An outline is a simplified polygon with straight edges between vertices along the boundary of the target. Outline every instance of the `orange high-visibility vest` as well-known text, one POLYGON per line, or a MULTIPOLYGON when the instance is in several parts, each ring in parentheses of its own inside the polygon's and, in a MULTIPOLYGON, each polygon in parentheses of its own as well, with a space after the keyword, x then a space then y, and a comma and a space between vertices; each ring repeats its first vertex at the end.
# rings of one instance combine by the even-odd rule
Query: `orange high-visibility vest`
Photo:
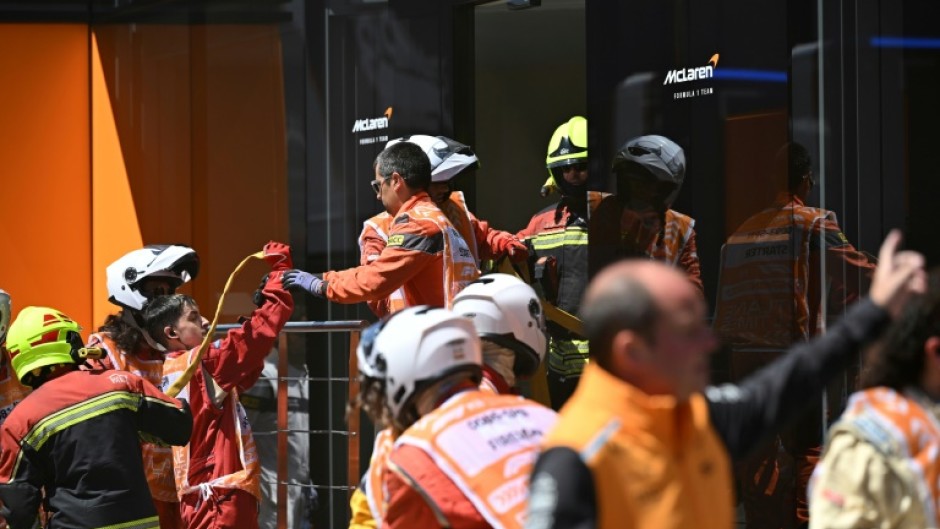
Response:
POLYGON ((389 427, 377 433, 370 463, 364 483, 364 490, 371 513, 377 527, 381 527, 381 523, 385 515, 387 504, 387 496, 383 482, 387 459, 392 450, 394 442, 393 432, 389 427))
MULTIPOLYGON (((234 416, 235 432, 193 432, 193 436, 216 434, 221 435, 232 435, 238 440, 238 455, 242 469, 234 473, 218 477, 206 483, 190 484, 188 480, 190 461, 190 444, 180 447, 176 446, 172 447, 176 487, 180 498, 187 493, 198 491, 205 487, 229 489, 239 489, 249 492, 260 501, 260 463, 247 416, 239 401, 237 393, 234 389, 225 396, 222 408, 228 407, 234 416)), ((197 348, 174 357, 169 355, 164 362, 164 389, 173 385, 186 369, 195 355, 197 348)), ((189 400, 189 383, 179 394, 177 398, 189 400)))
MULTIPOLYGON (((522 527, 528 493, 528 479, 537 455, 539 444, 544 436, 554 425, 557 417, 554 411, 518 396, 496 395, 481 391, 468 391, 455 396, 414 424, 395 441, 395 446, 411 445, 427 453, 441 471, 450 478, 488 523, 497 528, 522 527)), ((407 470, 407 461, 394 461, 407 470)), ((390 457, 394 459, 394 448, 390 457)))
POLYGON ((810 240, 814 232, 823 234, 827 225, 836 225, 835 216, 831 211, 791 204, 770 208, 750 218, 730 236, 723 250, 723 259, 714 327, 725 338, 733 343, 770 347, 786 347, 797 341, 804 341, 823 330, 825 315, 820 313, 817 322, 811 321, 811 312, 820 312, 811 303, 818 304, 819 300, 810 300, 810 240))
POLYGON ((452 191, 447 201, 438 205, 441 210, 445 215, 467 244, 478 266, 480 261, 476 237, 470 213, 464 194, 459 191, 452 191))
MULTIPOLYGON (((179 502, 177 492, 173 468, 173 456, 171 447, 142 442, 141 447, 142 459, 152 497, 157 500, 165 502, 179 502)), ((89 335, 88 347, 97 347, 105 350, 107 360, 101 363, 113 369, 131 372, 147 380, 156 386, 160 388, 163 375, 163 358, 157 358, 152 360, 143 359, 136 355, 129 354, 118 347, 109 333, 103 332, 89 335)))
MULTIPOLYGON (((439 208, 429 203, 419 203, 409 210, 403 213, 417 223, 429 222, 434 223, 442 234, 444 243, 444 280, 443 289, 446 306, 450 308, 456 295, 464 288, 479 277, 480 273, 473 255, 466 242, 439 208)), ((417 304, 411 299, 410 294, 406 288, 405 293, 405 306, 413 306, 417 304)))
POLYGON ((656 235, 648 251, 651 259, 667 263, 676 266, 683 249, 693 233, 695 221, 691 217, 668 208, 665 217, 665 223, 660 233, 656 235))
MULTIPOLYGON (((405 216, 412 222, 419 225, 425 223, 433 224, 434 229, 424 230, 428 232, 440 232, 443 240, 443 283, 442 288, 446 306, 451 307, 455 296, 467 285, 479 277, 479 270, 473 253, 465 240, 439 208, 429 201, 415 203, 410 209, 402 212, 396 217, 386 220, 380 215, 368 220, 375 221, 373 225, 366 224, 367 228, 373 230, 385 239, 387 244, 394 245, 394 240, 390 244, 392 222, 405 216)), ((414 306, 418 304, 409 290, 408 285, 404 285, 389 298, 389 314, 407 307, 414 306)), ((360 237, 360 246, 366 233, 365 228, 360 237)))

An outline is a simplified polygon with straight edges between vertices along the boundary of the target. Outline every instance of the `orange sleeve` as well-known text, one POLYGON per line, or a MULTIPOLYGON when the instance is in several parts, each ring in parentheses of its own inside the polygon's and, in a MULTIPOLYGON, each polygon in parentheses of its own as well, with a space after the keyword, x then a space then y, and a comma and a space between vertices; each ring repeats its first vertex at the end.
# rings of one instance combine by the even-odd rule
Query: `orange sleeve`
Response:
POLYGON ((360 265, 366 265, 378 258, 386 246, 386 241, 376 231, 374 227, 367 224, 366 225, 359 239, 360 249, 360 265))
MULTIPOLYGON (((363 231, 360 236, 359 240, 360 252, 360 266, 364 266, 379 258, 386 245, 386 240, 376 231, 375 227, 365 222, 363 231)), ((382 317, 389 313, 389 303, 387 298, 383 298, 366 302, 371 311, 378 317, 382 317)))
POLYGON ((347 304, 380 300, 386 298, 413 277, 421 273, 427 265, 439 261, 439 255, 396 247, 386 247, 378 258, 367 265, 340 271, 332 271, 324 273, 323 278, 327 283, 326 296, 330 301, 347 304))

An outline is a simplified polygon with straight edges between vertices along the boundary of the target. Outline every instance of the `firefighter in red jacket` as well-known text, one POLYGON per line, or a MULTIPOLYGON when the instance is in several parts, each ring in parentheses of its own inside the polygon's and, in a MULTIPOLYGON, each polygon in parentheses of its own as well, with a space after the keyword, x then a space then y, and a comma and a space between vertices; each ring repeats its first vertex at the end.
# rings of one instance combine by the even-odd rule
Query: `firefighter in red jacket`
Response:
MULTIPOLYGON (((93 368, 129 371, 146 379, 156 386, 160 386, 163 378, 163 364, 165 351, 141 327, 143 323, 142 311, 145 304, 158 295, 173 294, 177 288, 198 276, 200 263, 198 256, 192 248, 180 245, 149 245, 126 254, 107 267, 106 272, 109 301, 122 310, 108 316, 102 326, 88 338, 88 346, 104 349, 105 357, 90 362, 93 368)), ((161 529, 181 529, 180 507, 174 479, 171 447, 142 442, 141 449, 149 485, 160 520, 161 529)))
MULTIPOLYGON (((491 228, 488 222, 477 219, 469 209, 464 194, 453 189, 454 179, 460 175, 472 174, 479 165, 477 157, 469 147, 444 136, 412 135, 388 141, 387 147, 405 141, 418 145, 427 155, 431 164, 432 180, 427 190, 433 202, 439 207, 467 244, 479 268, 482 262, 508 255, 515 260, 524 260, 527 255, 527 247, 512 234, 491 228)), ((359 238, 360 254, 360 264, 364 265, 377 259, 386 245, 393 217, 390 212, 385 211, 365 221, 359 238)), ((381 316, 404 307, 402 292, 396 291, 389 298, 367 303, 375 314, 381 316)), ((376 189, 377 196, 381 189, 376 189)))
MULTIPOLYGON (((195 434, 188 445, 173 450, 176 481, 184 525, 189 529, 226 528, 258 528, 258 515, 260 463, 246 414, 239 402, 238 393, 248 389, 256 382, 264 367, 264 360, 293 310, 293 298, 282 286, 283 272, 291 268, 290 248, 286 245, 273 242, 264 247, 264 258, 273 268, 260 293, 264 301, 240 327, 229 331, 224 339, 213 341, 200 361, 201 365, 179 395, 189 400, 193 413, 195 434)), ((169 352, 164 363, 164 390, 173 385, 192 362, 208 330, 208 324, 192 298, 181 294, 157 297, 143 310, 146 331, 169 352)))
POLYGON ((481 349, 476 330, 469 319, 443 308, 412 307, 391 318, 375 339, 372 353, 386 360, 385 402, 392 424, 403 432, 395 441, 387 460, 384 476, 387 504, 383 525, 391 528, 472 527, 521 527, 528 487, 528 477, 539 441, 556 420, 556 413, 538 404, 516 396, 495 394, 478 389, 481 376, 481 349))
POLYGON ((192 417, 185 403, 165 395, 144 379, 128 372, 77 369, 85 350, 77 323, 56 310, 42 307, 25 307, 10 328, 7 343, 17 378, 35 390, 15 408, 0 430, 0 498, 5 506, 0 511, 13 529, 34 527, 41 506, 48 517, 47 528, 90 528, 113 527, 159 528, 158 517, 152 501, 140 454, 138 435, 151 441, 178 445, 186 443, 192 430, 192 417))
POLYGON ((286 288, 300 288, 315 296, 339 303, 356 303, 386 299, 400 288, 403 306, 427 304, 437 306, 449 305, 460 290, 480 275, 473 255, 464 239, 444 214, 433 202, 427 192, 432 179, 429 159, 419 146, 409 142, 399 142, 383 150, 376 159, 373 186, 387 211, 394 212, 394 219, 389 227, 387 244, 376 259, 354 268, 315 275, 301 270, 290 270, 285 275, 284 284, 286 288))
MULTIPOLYGON (((587 183, 587 120, 580 116, 575 116, 557 128, 549 142, 546 166, 561 197, 559 201, 535 214, 524 229, 516 235, 528 246, 530 275, 541 288, 544 299, 565 311, 576 315, 585 288, 588 282, 588 232, 589 206, 600 200, 600 194, 588 192, 587 183)), ((588 343, 582 336, 549 320, 548 329, 550 338, 547 367, 547 379, 552 407, 558 410, 574 390, 588 357, 588 343)))

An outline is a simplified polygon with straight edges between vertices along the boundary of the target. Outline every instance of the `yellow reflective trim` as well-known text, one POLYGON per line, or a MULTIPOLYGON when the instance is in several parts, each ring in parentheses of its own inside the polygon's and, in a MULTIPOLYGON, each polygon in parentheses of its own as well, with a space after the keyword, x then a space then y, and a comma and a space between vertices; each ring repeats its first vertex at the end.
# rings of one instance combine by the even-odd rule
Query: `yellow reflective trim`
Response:
POLYGON ((141 399, 140 395, 122 391, 106 393, 67 408, 48 416, 35 425, 33 429, 25 436, 23 441, 38 450, 55 434, 76 424, 118 409, 127 409, 134 411, 138 410, 141 399))
POLYGON ((541 234, 531 239, 534 249, 539 250, 551 249, 563 246, 576 246, 588 244, 588 234, 586 230, 578 229, 571 229, 564 232, 560 232, 545 234, 541 234))

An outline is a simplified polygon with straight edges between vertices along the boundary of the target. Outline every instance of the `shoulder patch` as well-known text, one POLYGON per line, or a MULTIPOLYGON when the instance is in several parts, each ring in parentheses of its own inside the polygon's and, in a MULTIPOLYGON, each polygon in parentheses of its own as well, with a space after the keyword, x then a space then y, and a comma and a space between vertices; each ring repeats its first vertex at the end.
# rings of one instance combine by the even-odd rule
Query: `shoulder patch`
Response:
POLYGON ((400 234, 391 235, 388 239, 387 246, 401 246, 404 241, 404 235, 400 234))

